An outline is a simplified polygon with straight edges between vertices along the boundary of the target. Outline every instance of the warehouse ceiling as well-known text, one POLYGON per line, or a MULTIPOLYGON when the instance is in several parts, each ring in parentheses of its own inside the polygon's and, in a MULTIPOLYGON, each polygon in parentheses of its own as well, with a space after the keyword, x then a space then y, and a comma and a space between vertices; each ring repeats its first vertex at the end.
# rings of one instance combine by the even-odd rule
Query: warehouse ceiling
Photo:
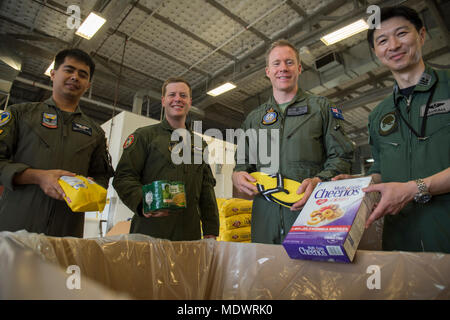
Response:
POLYGON ((303 69, 299 82, 302 88, 311 93, 326 96, 344 111, 346 132, 356 144, 362 146, 367 144, 367 119, 370 112, 392 89, 393 79, 389 71, 380 65, 368 47, 364 32, 328 47, 319 40, 321 36, 361 17, 367 19, 366 7, 373 4, 381 6, 404 4, 419 11, 428 31, 424 51, 425 61, 435 66, 448 67, 450 59, 449 22, 444 20, 450 10, 450 2, 436 0, 422 1, 268 0, 28 0, 2 0, 0 6, 0 102, 2 106, 28 101, 41 101, 49 97, 50 78, 43 74, 59 50, 70 47, 78 47, 87 51, 94 57, 97 66, 91 90, 86 93, 82 106, 83 110, 98 122, 103 123, 122 110, 134 111, 156 119, 161 117, 160 91, 163 81, 168 77, 181 76, 187 79, 193 87, 193 103, 197 111, 191 119, 202 119, 202 129, 215 128, 222 130, 239 127, 247 114, 254 108, 268 99, 272 87, 264 72, 265 62, 264 55, 271 42, 282 38, 290 40, 300 51, 303 69), (82 20, 93 10, 108 20, 92 39, 86 40, 75 35, 73 11, 67 10, 69 6, 79 6, 82 20), (205 92, 226 81, 231 81, 238 85, 236 89, 214 98, 205 92), (335 57, 334 62, 317 69, 316 61, 330 54, 335 57))

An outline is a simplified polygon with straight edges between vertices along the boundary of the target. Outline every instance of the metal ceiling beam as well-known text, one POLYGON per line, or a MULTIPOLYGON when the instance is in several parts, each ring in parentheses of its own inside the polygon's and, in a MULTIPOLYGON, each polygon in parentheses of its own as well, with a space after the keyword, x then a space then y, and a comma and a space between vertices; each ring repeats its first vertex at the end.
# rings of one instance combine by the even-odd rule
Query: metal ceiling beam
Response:
MULTIPOLYGON (((175 62, 176 63, 182 66, 187 69, 190 68, 190 64, 172 56, 162 51, 155 47, 141 41, 135 38, 128 40, 139 46, 155 53, 158 55, 175 62)), ((191 71, 197 72, 205 76, 209 77, 210 75, 209 73, 199 68, 195 67, 191 71)), ((115 34, 116 35, 123 38, 123 39, 127 39, 128 37, 126 34, 120 31, 116 31, 115 34)))
POLYGON ((384 87, 386 88, 375 89, 365 92, 359 97, 348 100, 343 100, 336 103, 336 105, 340 106, 343 111, 348 111, 360 107, 364 106, 371 103, 383 100, 386 96, 393 92, 391 87, 384 87))
POLYGON ((6 33, 6 35, 18 40, 24 40, 33 41, 44 42, 53 43, 51 42, 61 43, 60 39, 49 36, 40 35, 34 34, 26 34, 10 33, 6 33))
MULTIPOLYGON (((163 16, 140 4, 136 4, 136 8, 143 11, 149 15, 153 14, 153 17, 158 20, 167 25, 189 37, 196 41, 201 43, 211 49, 215 50, 217 47, 200 37, 176 24, 169 19, 163 16)), ((236 60, 234 56, 228 53, 223 50, 216 51, 223 56, 233 61, 236 60)))
POLYGON ((253 27, 254 26, 246 27, 250 25, 249 24, 238 16, 234 14, 225 7, 223 6, 219 3, 214 0, 205 0, 206 2, 217 9, 225 15, 242 26, 246 28, 251 32, 266 42, 270 42, 270 38, 269 38, 261 32, 253 27))
MULTIPOLYGON (((226 74, 230 74, 234 73, 234 69, 243 71, 235 75, 235 79, 238 79, 250 76, 252 72, 258 72, 265 67, 265 59, 261 58, 252 69, 253 71, 240 67, 253 57, 260 57, 264 55, 270 44, 268 43, 262 43, 257 46, 239 59, 237 63, 232 62, 214 73, 209 81, 209 82, 226 74)), ((315 20, 322 15, 326 15, 331 12, 346 4, 347 0, 336 0, 328 5, 321 8, 313 14, 286 28, 280 31, 271 37, 271 41, 283 38, 289 38, 289 35, 297 33, 311 21, 315 20)), ((195 97, 198 99, 206 98, 206 94, 202 88, 204 82, 200 82, 192 88, 194 89, 192 90, 201 92, 195 97)))
POLYGON ((444 19, 442 15, 441 16, 441 11, 437 4, 435 0, 426 0, 427 5, 431 13, 435 20, 442 35, 445 40, 447 46, 450 47, 450 33, 448 29, 444 19))
POLYGON ((297 14, 302 17, 307 17, 307 14, 301 7, 291 0, 289 0, 285 3, 290 7, 295 11, 296 11, 297 14))

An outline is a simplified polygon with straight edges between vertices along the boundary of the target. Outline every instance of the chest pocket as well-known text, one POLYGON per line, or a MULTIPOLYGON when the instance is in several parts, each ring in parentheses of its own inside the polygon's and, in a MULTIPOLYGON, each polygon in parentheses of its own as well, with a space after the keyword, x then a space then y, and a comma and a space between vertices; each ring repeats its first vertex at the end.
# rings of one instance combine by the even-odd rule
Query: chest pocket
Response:
POLYGON ((380 166, 381 173, 385 182, 390 181, 394 181, 407 174, 409 166, 407 159, 407 146, 405 140, 402 139, 400 132, 397 131, 386 136, 377 135, 377 142, 379 150, 380 166))
POLYGON ((29 117, 23 117, 23 125, 21 125, 18 133, 19 137, 15 152, 15 157, 12 161, 25 163, 33 167, 37 167, 45 169, 53 168, 54 161, 56 160, 56 157, 48 157, 53 152, 57 137, 59 137, 59 132, 55 129, 48 129, 35 122, 29 117), (47 132, 51 130, 55 131, 57 132, 47 132))
POLYGON ((145 164, 144 172, 142 178, 146 181, 141 181, 145 184, 150 183, 157 180, 169 180, 173 181, 177 180, 177 167, 179 166, 174 164, 171 158, 171 154, 169 150, 169 145, 166 143, 162 143, 159 141, 154 141, 149 147, 148 155, 145 164))
POLYGON ((296 117, 288 117, 286 120, 286 124, 284 136, 286 136, 285 144, 283 148, 286 152, 289 163, 294 165, 300 162, 306 162, 320 166, 319 165, 323 162, 324 154, 322 120, 319 112, 311 114, 307 114, 296 117))

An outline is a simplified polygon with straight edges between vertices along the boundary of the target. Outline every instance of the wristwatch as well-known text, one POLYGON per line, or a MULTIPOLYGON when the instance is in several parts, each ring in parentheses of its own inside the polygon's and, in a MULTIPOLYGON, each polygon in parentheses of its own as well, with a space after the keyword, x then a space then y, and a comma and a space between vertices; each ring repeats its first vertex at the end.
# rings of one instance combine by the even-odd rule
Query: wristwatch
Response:
POLYGON ((430 193, 429 194, 428 189, 426 185, 422 179, 417 179, 415 181, 418 187, 418 191, 419 190, 414 197, 414 201, 421 204, 427 203, 431 198, 432 197, 430 193))

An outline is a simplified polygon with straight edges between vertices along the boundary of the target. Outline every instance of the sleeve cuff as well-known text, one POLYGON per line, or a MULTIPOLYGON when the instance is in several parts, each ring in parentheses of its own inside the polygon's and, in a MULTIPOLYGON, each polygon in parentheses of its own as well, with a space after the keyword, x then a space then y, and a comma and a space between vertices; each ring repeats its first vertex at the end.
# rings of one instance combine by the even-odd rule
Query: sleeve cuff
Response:
POLYGON ((12 191, 15 191, 14 187, 13 180, 15 174, 22 172, 27 169, 31 167, 27 165, 20 163, 13 163, 4 167, 1 176, 1 180, 4 187, 12 191))

